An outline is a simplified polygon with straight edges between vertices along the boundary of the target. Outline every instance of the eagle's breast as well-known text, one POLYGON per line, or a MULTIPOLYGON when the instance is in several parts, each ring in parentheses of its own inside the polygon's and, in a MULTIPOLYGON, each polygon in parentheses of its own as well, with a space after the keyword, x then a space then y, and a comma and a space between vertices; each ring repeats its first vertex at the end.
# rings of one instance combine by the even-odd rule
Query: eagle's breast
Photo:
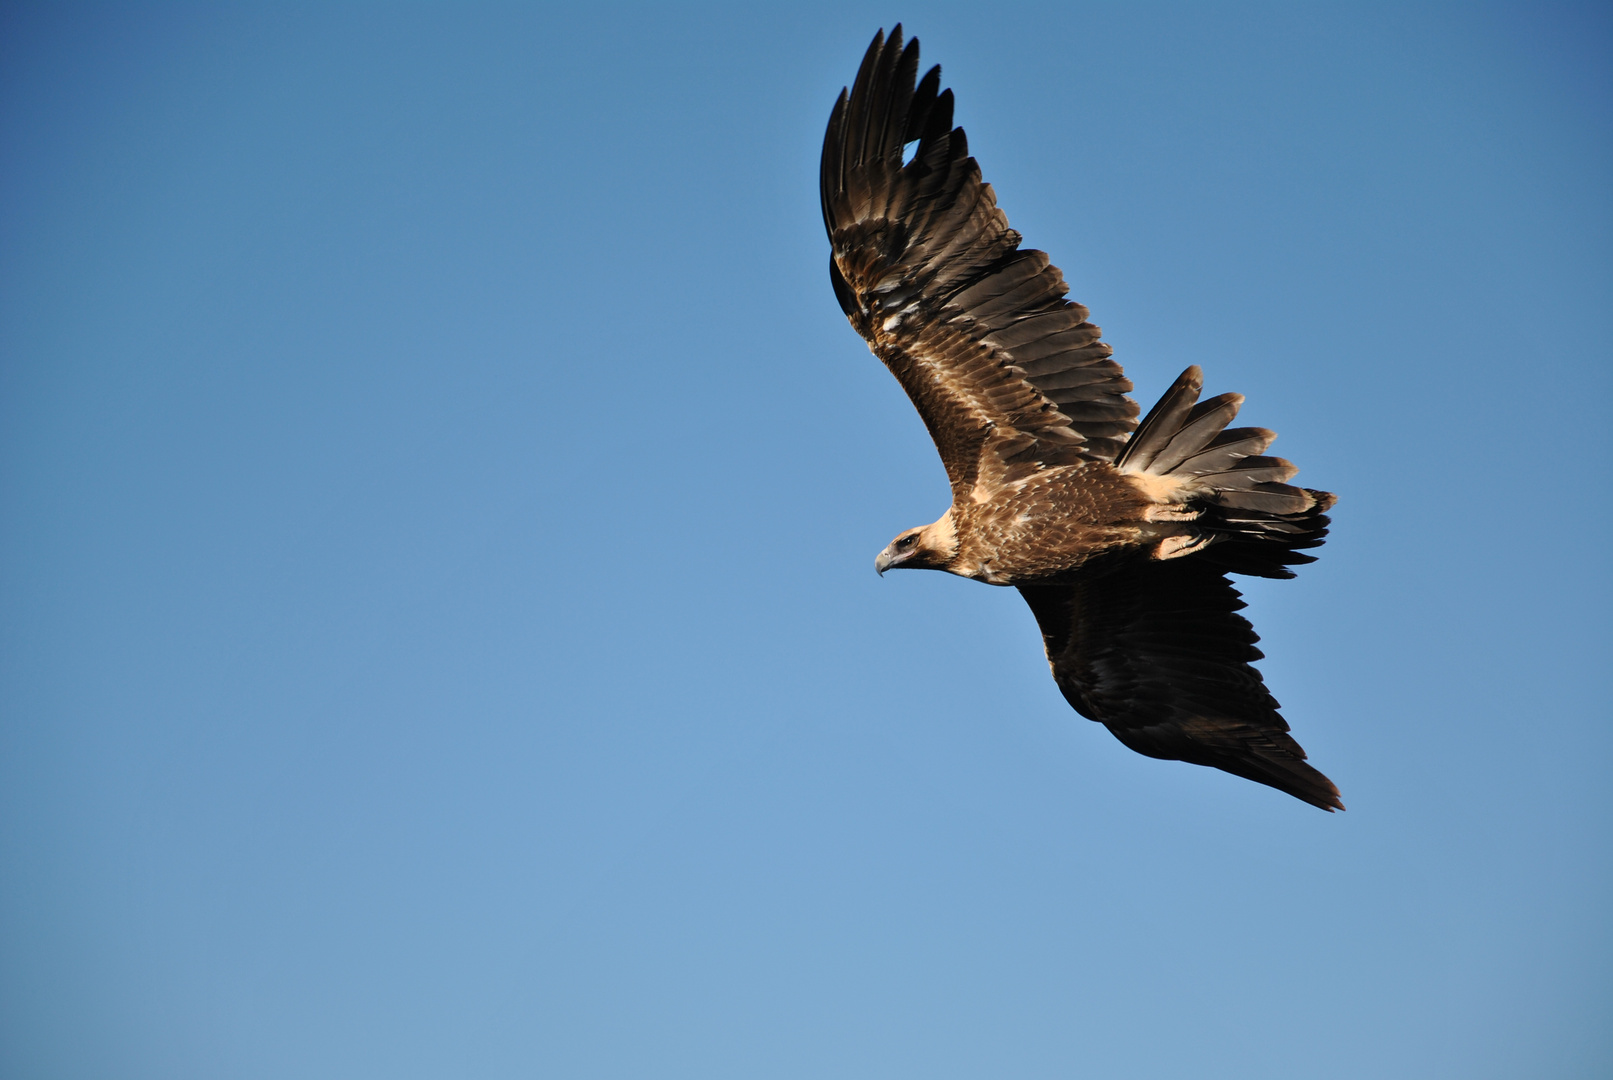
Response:
POLYGON ((1010 585, 1044 580, 1073 571, 1094 556, 1140 540, 1148 502, 1107 463, 1091 462, 1045 470, 997 490, 988 500, 956 505, 953 513, 960 519, 958 556, 953 571, 993 584, 1010 585))

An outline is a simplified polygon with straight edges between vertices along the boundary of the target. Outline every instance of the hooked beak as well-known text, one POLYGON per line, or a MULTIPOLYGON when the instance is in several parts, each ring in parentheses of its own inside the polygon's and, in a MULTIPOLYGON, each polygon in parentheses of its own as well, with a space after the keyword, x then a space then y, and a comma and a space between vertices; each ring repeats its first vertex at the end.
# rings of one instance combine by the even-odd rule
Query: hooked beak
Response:
POLYGON ((898 554, 894 541, 876 557, 875 566, 876 571, 881 577, 889 569, 895 566, 899 566, 914 554, 912 549, 898 554))

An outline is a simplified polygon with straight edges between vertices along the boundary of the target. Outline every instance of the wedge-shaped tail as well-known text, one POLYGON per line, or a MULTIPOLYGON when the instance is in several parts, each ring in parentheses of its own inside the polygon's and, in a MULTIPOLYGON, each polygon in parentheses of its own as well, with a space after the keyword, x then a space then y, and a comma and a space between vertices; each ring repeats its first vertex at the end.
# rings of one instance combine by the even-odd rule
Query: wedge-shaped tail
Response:
POLYGON ((1203 374, 1197 365, 1188 368, 1154 406, 1114 463, 1123 474, 1175 479, 1201 543, 1180 549, 1225 571, 1274 578, 1294 577, 1291 566, 1315 561, 1302 550, 1322 545, 1330 522, 1325 513, 1335 502, 1335 495, 1288 484, 1299 469, 1283 458, 1264 455, 1276 434, 1268 429, 1253 427, 1228 428, 1245 399, 1237 393, 1224 394, 1199 402, 1203 374))

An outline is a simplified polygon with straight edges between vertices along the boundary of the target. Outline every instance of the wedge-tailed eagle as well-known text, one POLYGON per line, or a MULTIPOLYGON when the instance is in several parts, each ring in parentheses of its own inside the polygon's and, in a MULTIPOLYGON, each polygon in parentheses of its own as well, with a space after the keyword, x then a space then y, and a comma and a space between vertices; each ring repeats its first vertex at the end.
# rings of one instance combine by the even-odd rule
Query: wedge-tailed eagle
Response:
POLYGON ((903 42, 900 25, 874 37, 850 91, 842 91, 829 120, 821 161, 821 205, 831 245, 830 281, 847 318, 912 399, 939 451, 951 484, 952 505, 938 521, 900 533, 876 558, 876 570, 931 569, 1020 590, 1040 626, 1053 677, 1069 703, 1140 754, 1210 766, 1278 789, 1325 810, 1342 809, 1338 789, 1306 760, 1252 662, 1263 656, 1228 573, 1287 579, 1327 534, 1333 494, 1289 485, 1296 467, 1265 452, 1276 435, 1264 428, 1229 428, 1244 398, 1228 393, 1200 402, 1201 369, 1188 367, 1139 425, 1133 387, 1045 252, 1022 248, 953 119, 953 95, 935 66, 919 81, 919 41, 903 42))

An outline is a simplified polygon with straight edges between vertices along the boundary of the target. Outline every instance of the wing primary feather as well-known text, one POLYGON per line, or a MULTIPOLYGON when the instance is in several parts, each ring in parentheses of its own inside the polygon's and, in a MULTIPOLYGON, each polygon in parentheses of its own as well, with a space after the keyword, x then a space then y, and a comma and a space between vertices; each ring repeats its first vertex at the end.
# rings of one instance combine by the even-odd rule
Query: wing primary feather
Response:
MULTIPOLYGON (((929 117, 936 104, 941 76, 941 65, 933 65, 915 88, 904 127, 902 139, 903 145, 922 138, 927 133, 929 117)), ((917 45, 910 43, 910 47, 914 49, 915 64, 917 60, 917 45)))
POLYGON ((834 202, 842 187, 841 156, 846 112, 848 105, 848 90, 843 88, 833 108, 826 130, 820 165, 820 200, 826 228, 832 235, 836 217, 834 202))

